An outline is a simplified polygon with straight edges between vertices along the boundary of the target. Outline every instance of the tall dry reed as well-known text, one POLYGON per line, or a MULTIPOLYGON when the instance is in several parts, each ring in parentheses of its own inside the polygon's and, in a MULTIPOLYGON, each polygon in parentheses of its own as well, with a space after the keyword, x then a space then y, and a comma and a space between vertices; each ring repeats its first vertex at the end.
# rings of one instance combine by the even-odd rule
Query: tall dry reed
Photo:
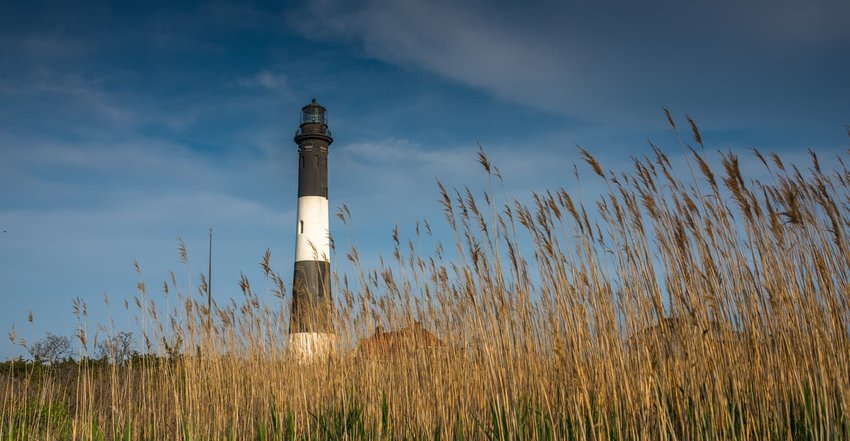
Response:
MULTIPOLYGON (((82 361, 52 367, 12 361, 4 365, 0 425, 3 439, 117 439, 465 438, 828 439, 850 436, 850 304, 850 215, 850 173, 839 156, 836 170, 824 170, 814 152, 805 173, 775 155, 752 151, 768 178, 759 180, 744 176, 735 153, 706 153, 697 125, 688 118, 697 146, 681 145, 689 173, 681 173, 657 146, 625 172, 607 172, 591 152, 580 151, 604 192, 590 204, 563 187, 535 193, 528 204, 497 201, 501 174, 481 150, 478 157, 489 182, 483 196, 437 185, 450 237, 433 237, 429 222, 416 225, 414 236, 406 240, 394 229, 391 257, 374 268, 364 268, 356 246, 336 254, 355 270, 333 276, 340 350, 328 359, 304 366, 286 357, 288 313, 287 283, 273 270, 268 252, 260 264, 271 287, 269 301, 242 277, 242 300, 207 307, 204 278, 196 294, 171 273, 160 294, 152 295, 140 279, 137 295, 124 305, 139 320, 141 355, 121 364, 89 359, 94 336, 114 332, 108 328, 89 330, 86 304, 75 302, 82 361), (418 322, 438 336, 446 347, 366 357, 356 351, 356 341, 373 335, 377 326, 393 330, 418 322), (433 250, 422 253, 421 243, 433 244, 433 250)), ((346 224, 352 215, 344 205, 337 215, 346 224)), ((186 251, 181 242, 179 254, 186 263, 186 251)))

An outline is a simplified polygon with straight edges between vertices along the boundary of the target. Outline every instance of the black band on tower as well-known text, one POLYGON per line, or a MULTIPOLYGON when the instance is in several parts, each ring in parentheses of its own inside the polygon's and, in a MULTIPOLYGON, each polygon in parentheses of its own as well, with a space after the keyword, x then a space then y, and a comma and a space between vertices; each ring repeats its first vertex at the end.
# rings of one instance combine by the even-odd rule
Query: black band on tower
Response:
POLYGON ((320 141, 316 140, 311 144, 306 144, 299 147, 299 168, 298 197, 309 196, 315 196, 328 197, 328 170, 327 166, 328 146, 320 141))

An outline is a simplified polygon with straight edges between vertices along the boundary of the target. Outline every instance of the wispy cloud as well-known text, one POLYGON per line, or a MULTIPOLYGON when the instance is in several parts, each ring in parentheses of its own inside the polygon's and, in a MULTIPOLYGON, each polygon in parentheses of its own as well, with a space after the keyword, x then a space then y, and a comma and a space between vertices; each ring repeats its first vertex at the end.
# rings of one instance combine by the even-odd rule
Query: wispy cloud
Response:
POLYGON ((288 98, 292 98, 292 93, 289 85, 287 76, 281 72, 274 72, 268 69, 264 69, 251 76, 241 78, 237 81, 240 86, 252 88, 259 88, 267 90, 288 98))
POLYGON ((426 148, 408 139, 390 139, 354 143, 341 146, 333 153, 345 163, 354 162, 380 168, 394 168, 405 172, 428 173, 437 171, 447 174, 466 173, 471 163, 473 158, 472 146, 465 148, 426 148))
POLYGON ((645 115, 667 105, 682 109, 699 108, 705 124, 741 125, 743 116, 748 120, 793 119, 797 112, 788 106, 804 106, 823 114, 836 110, 823 99, 838 91, 825 91, 818 87, 824 73, 804 66, 830 59, 834 68, 850 75, 850 62, 835 63, 835 57, 850 48, 850 32, 840 18, 850 14, 850 4, 841 1, 789 2, 769 6, 736 2, 673 3, 658 1, 592 7, 579 4, 484 2, 475 0, 458 2, 442 1, 431 2, 374 0, 354 3, 327 0, 310 3, 291 15, 291 23, 309 38, 324 39, 344 38, 360 43, 369 55, 391 63, 420 68, 481 89, 510 102, 598 121, 618 120, 620 125, 649 122, 645 115), (736 119, 724 116, 734 107, 736 119))

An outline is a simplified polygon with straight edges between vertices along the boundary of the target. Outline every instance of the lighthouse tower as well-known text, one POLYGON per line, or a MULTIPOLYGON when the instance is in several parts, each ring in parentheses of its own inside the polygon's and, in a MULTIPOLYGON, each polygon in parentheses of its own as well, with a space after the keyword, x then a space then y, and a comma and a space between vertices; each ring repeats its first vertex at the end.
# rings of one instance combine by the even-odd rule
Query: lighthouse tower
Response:
POLYGON ((331 297, 330 274, 330 247, 328 197, 328 170, 327 165, 328 149, 333 140, 327 124, 326 110, 314 100, 302 108, 300 127, 294 138, 299 150, 298 169, 298 198, 296 228, 296 244, 289 346, 290 353, 299 360, 308 362, 317 357, 327 356, 333 348, 336 340, 333 325, 334 307, 331 297))

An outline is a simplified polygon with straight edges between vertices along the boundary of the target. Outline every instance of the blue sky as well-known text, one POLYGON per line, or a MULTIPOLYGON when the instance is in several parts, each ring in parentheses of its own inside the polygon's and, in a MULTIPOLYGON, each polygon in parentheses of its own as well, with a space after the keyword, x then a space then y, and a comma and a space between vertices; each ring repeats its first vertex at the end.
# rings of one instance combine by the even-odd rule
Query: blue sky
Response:
POLYGON ((625 168, 630 156, 646 154, 648 138, 675 156, 680 146, 668 130, 660 108, 667 105, 679 118, 686 113, 698 120, 709 148, 744 151, 753 146, 801 159, 808 147, 824 155, 847 149, 850 112, 850 3, 842 1, 640 1, 636 2, 368 1, 319 0, 278 4, 153 2, 118 5, 102 2, 25 2, 4 5, 0 17, 0 232, 0 327, 32 341, 48 331, 69 335, 73 332, 72 298, 87 300, 93 323, 115 318, 117 328, 132 328, 132 318, 121 309, 101 306, 104 291, 116 300, 133 294, 138 280, 131 263, 138 259, 149 287, 159 286, 170 270, 184 274, 175 250, 178 236, 187 242, 193 281, 206 266, 207 228, 216 234, 214 280, 217 297, 238 296, 239 271, 260 282, 258 263, 265 248, 271 249, 273 266, 289 281, 294 254, 295 148, 292 138, 300 107, 314 95, 328 108, 335 139, 330 156, 330 210, 344 203, 352 210, 353 224, 346 229, 332 217, 334 238, 359 244, 365 255, 389 254, 392 225, 410 233, 417 219, 441 220, 435 182, 437 176, 450 185, 481 187, 485 183, 474 157, 479 142, 505 174, 505 196, 526 197, 529 192, 560 185, 569 187, 577 143, 594 152, 607 168, 625 168))

